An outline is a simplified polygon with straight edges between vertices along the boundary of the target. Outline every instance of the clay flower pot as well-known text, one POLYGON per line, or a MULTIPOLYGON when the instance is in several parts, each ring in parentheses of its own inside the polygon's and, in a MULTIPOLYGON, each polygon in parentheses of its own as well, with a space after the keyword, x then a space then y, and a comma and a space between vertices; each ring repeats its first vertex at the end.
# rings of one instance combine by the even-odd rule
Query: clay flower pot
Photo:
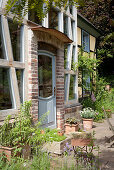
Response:
POLYGON ((86 146, 90 145, 92 140, 90 139, 71 139, 71 145, 74 146, 86 146))
POLYGON ((0 146, 0 154, 3 154, 1 153, 5 154, 6 157, 8 161, 11 161, 11 157, 13 156, 13 150, 15 150, 11 147, 8 147, 0 146))
POLYGON ((72 134, 71 142, 72 146, 87 146, 93 144, 92 134, 91 133, 79 132, 74 132, 76 133, 72 134))
POLYGON ((83 126, 84 130, 88 130, 92 129, 93 123, 93 119, 84 119, 83 117, 82 121, 83 119, 83 126))
MULTIPOLYGON (((10 162, 12 157, 14 156, 14 148, 12 147, 8 147, 0 146, 0 154, 4 153, 8 161, 10 162)), ((16 156, 20 157, 22 155, 23 158, 26 159, 30 158, 31 151, 31 147, 28 145, 24 145, 23 147, 22 145, 22 149, 21 153, 19 152, 17 152, 15 156, 16 156)))
POLYGON ((71 124, 65 123, 65 132, 66 134, 71 133, 78 131, 79 127, 79 126, 78 122, 77 124, 71 124))
POLYGON ((45 134, 45 131, 43 130, 41 130, 41 134, 45 134))
POLYGON ((61 131, 59 131, 57 132, 58 136, 63 136, 65 134, 61 131))

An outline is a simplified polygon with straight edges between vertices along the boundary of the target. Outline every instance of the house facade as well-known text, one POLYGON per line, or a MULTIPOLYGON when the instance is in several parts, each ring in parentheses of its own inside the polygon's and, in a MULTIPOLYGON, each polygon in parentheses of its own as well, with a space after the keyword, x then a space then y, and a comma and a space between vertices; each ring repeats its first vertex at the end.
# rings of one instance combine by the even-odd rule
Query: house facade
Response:
POLYGON ((65 120, 69 117, 77 117, 80 109, 81 109, 81 105, 78 101, 80 93, 82 94, 79 89, 78 84, 78 70, 74 71, 72 68, 73 63, 78 62, 78 49, 82 44, 82 35, 89 35, 89 42, 90 50, 95 50, 96 38, 98 34, 95 28, 79 14, 77 16, 77 9, 73 6, 65 11, 58 8, 52 8, 42 22, 38 19, 33 11, 29 11, 28 15, 26 17, 21 25, 12 21, 12 15, 9 15, 7 18, 3 15, 4 11, 5 1, 0 1, 0 121, 2 122, 7 115, 12 115, 12 119, 16 113, 18 114, 21 103, 27 100, 31 100, 32 104, 31 112, 33 117, 34 122, 37 122, 46 112, 47 114, 46 118, 43 124, 44 127, 59 128, 64 130, 64 124, 65 120), (96 32, 93 35, 93 29, 96 32), (92 32, 90 31, 92 28, 92 32))

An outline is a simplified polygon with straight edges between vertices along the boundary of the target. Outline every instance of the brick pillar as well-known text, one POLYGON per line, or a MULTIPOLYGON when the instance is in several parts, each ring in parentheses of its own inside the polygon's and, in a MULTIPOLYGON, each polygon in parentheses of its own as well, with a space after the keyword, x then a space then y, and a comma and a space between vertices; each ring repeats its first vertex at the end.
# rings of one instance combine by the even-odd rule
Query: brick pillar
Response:
POLYGON ((33 120, 34 124, 38 119, 38 58, 37 47, 38 49, 37 45, 37 41, 36 43, 35 40, 31 38, 29 41, 29 49, 28 64, 28 92, 29 100, 31 100, 32 104, 31 113, 32 111, 33 120))
POLYGON ((64 50, 57 49, 59 50, 57 50, 56 65, 56 101, 57 117, 57 128, 61 128, 59 129, 64 130, 64 50))

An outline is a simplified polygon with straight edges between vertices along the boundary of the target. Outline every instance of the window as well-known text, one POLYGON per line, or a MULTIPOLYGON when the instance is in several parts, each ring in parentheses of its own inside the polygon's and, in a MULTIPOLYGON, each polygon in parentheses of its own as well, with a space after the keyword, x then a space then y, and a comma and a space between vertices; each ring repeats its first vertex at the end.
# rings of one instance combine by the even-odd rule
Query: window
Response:
POLYGON ((1 14, 0 19, 0 111, 10 109, 10 111, 6 112, 6 114, 10 114, 14 113, 14 110, 12 109, 18 109, 20 102, 22 103, 23 101, 23 75, 25 66, 21 61, 25 62, 24 61, 23 59, 24 57, 23 49, 24 47, 24 43, 23 39, 24 35, 24 26, 20 26, 16 23, 15 23, 10 19, 5 18, 7 17, 3 17, 1 14), (1 19, 2 17, 2 21, 1 19), (7 55, 7 59, 6 57, 7 55))
POLYGON ((10 86, 11 88, 10 80, 9 69, 4 68, 0 67, 0 110, 9 109, 13 108, 12 107, 12 103, 11 98, 12 94, 11 96, 11 92, 10 88, 11 90, 10 86))
POLYGON ((86 95, 90 94, 90 75, 87 71, 83 70, 83 81, 82 79, 83 85, 83 96, 87 96, 86 95))
POLYGON ((42 22, 37 15, 36 12, 32 11, 34 10, 29 10, 28 15, 28 20, 29 20, 36 23, 37 24, 42 25, 42 22))
MULTIPOLYGON (((2 38, 2 34, 1 29, 2 31, 1 25, 1 21, 0 24, 0 59, 4 59, 3 50, 3 46, 4 48, 2 38)), ((1 20, 1 19, 0 18, 0 20, 1 20)))
POLYGON ((67 35, 68 35, 68 17, 64 15, 63 19, 64 21, 64 34, 67 35))
POLYGON ((82 31, 82 46, 84 50, 84 51, 89 52, 90 52, 89 41, 89 34, 83 30, 82 31))
POLYGON ((58 30, 58 11, 56 11, 56 10, 52 8, 49 12, 49 28, 52 28, 58 30))
POLYGON ((18 25, 18 23, 14 23, 12 20, 8 19, 9 30, 10 32, 10 36, 12 47, 13 57, 15 61, 20 61, 21 60, 21 56, 20 55, 21 53, 20 54, 21 47, 21 42, 22 44, 21 39, 21 26, 18 25))
POLYGON ((23 72, 25 72, 21 69, 16 69, 17 83, 18 81, 19 94, 21 103, 23 103, 23 72))
POLYGON ((69 100, 71 100, 75 99, 74 88, 75 76, 74 75, 70 75, 70 81, 69 94, 69 100))
POLYGON ((0 0, 0 8, 2 4, 2 0, 0 0))

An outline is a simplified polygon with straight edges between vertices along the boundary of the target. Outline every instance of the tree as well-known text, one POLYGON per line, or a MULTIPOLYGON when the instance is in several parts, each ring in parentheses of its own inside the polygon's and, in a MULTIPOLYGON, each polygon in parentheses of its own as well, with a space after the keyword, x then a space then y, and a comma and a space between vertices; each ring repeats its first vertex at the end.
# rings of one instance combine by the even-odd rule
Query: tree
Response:
POLYGON ((89 1, 85 1, 84 5, 79 6, 79 8, 78 8, 82 15, 84 15, 89 21, 95 25, 95 27, 101 31, 101 35, 98 42, 98 57, 100 57, 103 61, 99 67, 100 74, 104 72, 104 76, 107 72, 107 74, 111 73, 112 75, 113 69, 113 65, 112 65, 114 61, 113 54, 113 43, 112 43, 114 38, 113 25, 113 19, 112 21, 113 16, 112 4, 112 0, 96 0, 96 2, 91 0, 89 1), (109 68, 107 67, 107 60, 109 65, 109 68))

